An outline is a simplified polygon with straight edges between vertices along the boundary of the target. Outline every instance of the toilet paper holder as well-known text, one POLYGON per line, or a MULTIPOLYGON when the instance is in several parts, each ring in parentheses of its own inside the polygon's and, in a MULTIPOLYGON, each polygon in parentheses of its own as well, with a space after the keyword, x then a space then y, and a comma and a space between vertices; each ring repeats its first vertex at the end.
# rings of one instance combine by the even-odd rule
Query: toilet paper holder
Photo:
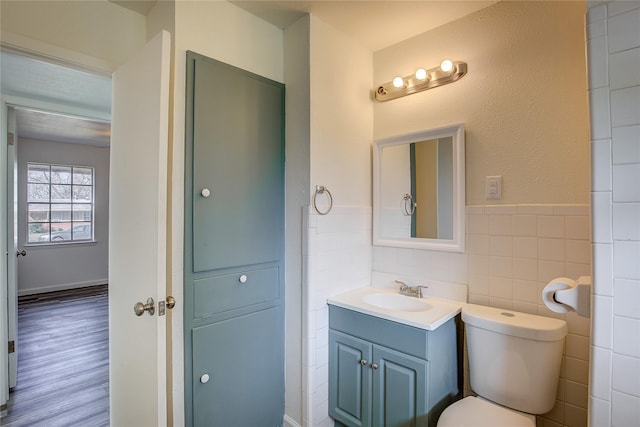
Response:
POLYGON ((543 300, 546 306, 553 311, 559 313, 564 313, 575 310, 577 314, 584 317, 590 317, 591 281, 591 276, 582 276, 575 280, 564 278, 557 278, 548 283, 543 290, 542 295, 543 300))

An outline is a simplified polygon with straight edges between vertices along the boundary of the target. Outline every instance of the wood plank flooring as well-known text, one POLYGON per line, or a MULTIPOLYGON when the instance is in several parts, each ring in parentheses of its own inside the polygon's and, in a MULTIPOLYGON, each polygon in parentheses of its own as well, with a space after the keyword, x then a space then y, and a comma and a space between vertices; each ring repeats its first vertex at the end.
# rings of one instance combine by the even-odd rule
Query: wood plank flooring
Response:
POLYGON ((18 376, 17 385, 11 393, 6 417, 0 419, 0 426, 20 427, 25 426, 77 426, 90 427, 109 426, 108 300, 107 285, 68 291, 62 291, 19 298, 18 317, 18 376))

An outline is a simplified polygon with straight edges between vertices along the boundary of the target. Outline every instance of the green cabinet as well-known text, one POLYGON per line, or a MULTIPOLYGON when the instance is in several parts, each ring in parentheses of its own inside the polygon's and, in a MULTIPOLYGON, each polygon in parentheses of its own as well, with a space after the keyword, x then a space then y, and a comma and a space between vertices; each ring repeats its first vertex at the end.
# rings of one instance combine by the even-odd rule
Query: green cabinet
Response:
POLYGON ((459 395, 458 372, 458 353, 456 333, 456 319, 452 319, 434 331, 424 330, 334 306, 329 307, 329 413, 339 424, 355 427, 375 426, 435 426, 440 413, 459 395))
POLYGON ((187 85, 185 175, 184 307, 185 426, 281 426, 284 414, 284 85, 193 52, 187 52, 187 85))

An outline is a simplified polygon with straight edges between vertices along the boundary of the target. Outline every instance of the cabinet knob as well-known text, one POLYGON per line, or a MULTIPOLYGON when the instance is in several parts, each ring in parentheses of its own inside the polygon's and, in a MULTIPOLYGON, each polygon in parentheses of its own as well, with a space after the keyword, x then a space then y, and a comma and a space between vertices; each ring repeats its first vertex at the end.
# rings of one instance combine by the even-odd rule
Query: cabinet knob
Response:
POLYGON ((239 282, 242 283, 246 283, 248 279, 246 275, 244 274, 242 274, 239 278, 239 282))
POLYGON ((378 365, 374 363, 372 363, 370 367, 372 368, 370 369, 376 370, 378 369, 378 365))
POLYGON ((367 361, 363 359, 362 359, 358 362, 363 366, 365 366, 367 363, 367 361))
POLYGON ((205 373, 200 377, 200 381, 202 384, 206 384, 209 380, 210 379, 209 375, 205 373))
POLYGON ((201 190, 201 193, 202 197, 207 198, 211 195, 210 190, 206 188, 205 188, 201 190))

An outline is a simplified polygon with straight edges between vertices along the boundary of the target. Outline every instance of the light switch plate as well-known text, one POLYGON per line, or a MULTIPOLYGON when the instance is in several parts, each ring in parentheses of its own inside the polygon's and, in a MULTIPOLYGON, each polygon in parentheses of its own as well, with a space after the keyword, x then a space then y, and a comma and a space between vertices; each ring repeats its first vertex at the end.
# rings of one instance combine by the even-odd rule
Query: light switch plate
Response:
POLYGON ((485 195, 486 199, 491 200, 500 200, 502 197, 502 176, 486 176, 485 187, 485 195))

